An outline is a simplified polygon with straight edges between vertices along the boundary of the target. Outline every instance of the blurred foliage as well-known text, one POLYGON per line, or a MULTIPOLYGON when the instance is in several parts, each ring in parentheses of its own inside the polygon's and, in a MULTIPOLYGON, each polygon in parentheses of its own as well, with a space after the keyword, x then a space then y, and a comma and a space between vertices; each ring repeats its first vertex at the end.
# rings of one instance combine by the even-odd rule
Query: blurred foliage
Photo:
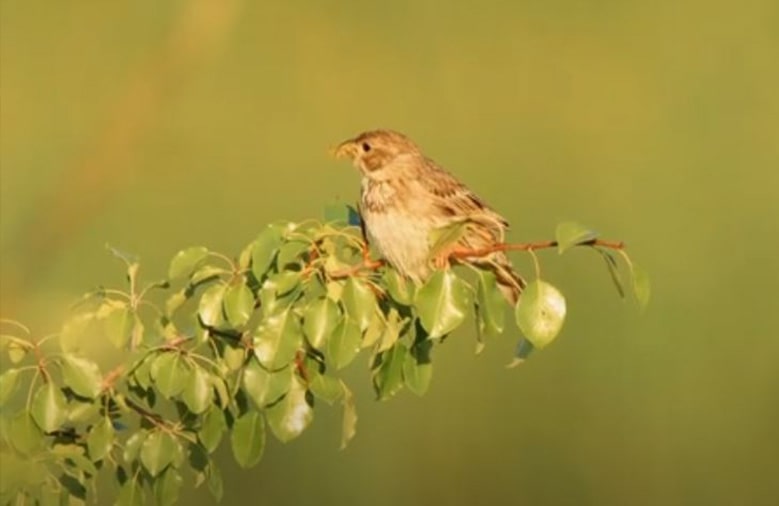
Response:
MULTIPOLYGON (((488 349, 474 361, 469 325, 460 327, 436 361, 436 380, 424 400, 398 395, 391 404, 360 402, 361 435, 342 453, 332 453, 341 420, 337 410, 321 410, 303 437, 283 447, 269 437, 257 473, 239 473, 228 444, 215 452, 223 471, 225 503, 264 499, 277 505, 320 504, 469 504, 514 501, 535 504, 773 504, 779 493, 779 381, 775 316, 779 202, 779 36, 776 1, 577 2, 569 0, 478 3, 422 1, 392 3, 214 0, 71 2, 0 0, 0 313, 47 329, 63 321, 62 309, 83 290, 114 278, 115 264, 100 249, 106 241, 143 254, 144 272, 164 272, 173 253, 196 240, 212 251, 235 251, 266 222, 315 216, 334 195, 348 202, 358 198, 357 175, 326 160, 327 145, 372 127, 402 130, 512 222, 512 241, 545 236, 556 223, 575 217, 625 241, 653 278, 652 310, 639 317, 602 285, 609 283, 588 250, 572 250, 564 262, 545 263, 544 275, 571 299, 561 345, 509 373, 502 368, 517 339, 490 339, 488 349)), ((104 372, 117 365, 111 342, 83 343, 104 372)), ((375 395, 358 366, 342 370, 358 401, 375 395)), ((35 462, 3 463, 0 473, 29 473, 35 462)), ((211 504, 211 497, 182 489, 187 504, 211 504)), ((519 271, 533 272, 529 256, 517 255, 519 271)))
MULTIPOLYGON (((105 288, 83 295, 59 333, 36 339, 28 327, 15 321, 3 320, 0 349, 14 366, 0 373, 1 457, 18 468, 25 459, 37 464, 23 473, 5 475, 0 488, 1 504, 43 504, 76 501, 98 503, 97 474, 103 469, 115 476, 113 496, 120 505, 143 504, 150 493, 156 505, 177 503, 187 467, 195 474, 195 487, 206 483, 215 500, 222 500, 223 486, 220 472, 212 456, 228 431, 234 460, 243 468, 256 467, 265 451, 266 427, 284 444, 296 438, 313 422, 315 400, 343 405, 342 449, 354 435, 357 418, 352 392, 335 373, 351 363, 362 349, 367 349, 376 397, 385 401, 406 387, 419 396, 427 392, 432 376, 431 348, 459 327, 470 313, 476 318, 478 353, 484 349, 482 333, 502 334, 505 302, 492 272, 462 263, 474 271, 476 288, 449 268, 436 271, 419 289, 389 266, 367 262, 360 227, 343 227, 357 215, 350 206, 336 213, 331 205, 328 214, 343 217, 342 225, 316 222, 280 223, 268 226, 234 260, 200 246, 179 251, 170 262, 167 279, 142 285, 139 275, 140 264, 134 256, 108 247, 127 267, 128 290, 105 288), (106 374, 84 351, 84 343, 106 339, 117 349, 121 362, 106 374), (154 293, 181 286, 162 300, 155 301, 154 293), (27 386, 20 378, 31 378, 27 386)), ((543 348, 558 335, 565 317, 565 300, 558 290, 540 278, 540 264, 536 261, 536 276, 516 303, 516 322, 524 334, 513 366, 524 360, 534 347, 543 348)), ((578 225, 561 224, 556 237, 561 251, 577 245, 598 248, 595 234, 578 225)), ((445 251, 460 239, 455 234, 447 244, 435 239, 445 251)), ((618 250, 631 266, 627 253, 618 250)))

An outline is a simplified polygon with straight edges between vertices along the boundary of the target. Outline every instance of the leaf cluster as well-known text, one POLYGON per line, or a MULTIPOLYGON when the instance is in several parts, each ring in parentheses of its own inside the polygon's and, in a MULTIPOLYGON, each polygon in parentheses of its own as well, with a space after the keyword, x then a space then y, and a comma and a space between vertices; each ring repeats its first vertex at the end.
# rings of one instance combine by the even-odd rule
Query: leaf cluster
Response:
MULTIPOLYGON (((536 256, 536 279, 530 282, 513 309, 501 297, 494 274, 475 267, 437 270, 421 287, 413 284, 388 265, 378 269, 362 269, 366 247, 357 227, 312 221, 300 223, 276 223, 267 227, 233 259, 198 245, 176 253, 164 280, 143 284, 137 258, 110 247, 110 251, 125 264, 127 284, 121 289, 101 288, 82 296, 58 333, 40 338, 23 325, 4 319, 0 345, 10 364, 0 375, 0 392, 3 475, 0 485, 0 504, 99 502, 95 478, 100 472, 114 475, 116 504, 175 504, 185 480, 206 488, 219 501, 224 483, 212 455, 221 444, 229 445, 237 463, 247 469, 260 463, 268 434, 285 443, 298 437, 312 423, 317 402, 338 406, 343 410, 342 447, 354 436, 357 418, 353 394, 338 374, 361 354, 365 354, 377 399, 389 399, 405 388, 420 396, 428 390, 432 376, 432 349, 470 318, 475 322, 478 351, 484 346, 483 336, 505 333, 508 311, 524 337, 519 341, 515 363, 525 359, 532 349, 545 347, 558 335, 565 317, 566 304, 561 292, 542 278, 536 256), (85 352, 85 342, 104 340, 115 346, 119 365, 107 370, 85 352)), ((558 227, 559 252, 591 242, 595 235, 576 225, 558 227)), ((634 291, 643 304, 648 298, 648 281, 619 250, 632 270, 634 291)), ((593 246, 602 255, 621 294, 625 291, 612 253, 593 246)), ((436 238, 439 243, 458 238, 455 232, 436 238)))

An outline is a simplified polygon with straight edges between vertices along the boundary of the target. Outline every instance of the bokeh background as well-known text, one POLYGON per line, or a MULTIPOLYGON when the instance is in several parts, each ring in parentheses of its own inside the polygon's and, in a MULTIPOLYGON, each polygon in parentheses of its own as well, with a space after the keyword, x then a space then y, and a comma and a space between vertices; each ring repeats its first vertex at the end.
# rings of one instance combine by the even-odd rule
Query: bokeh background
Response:
MULTIPOLYGON (((327 157, 327 147, 366 128, 389 127, 404 131, 512 221, 515 241, 549 238, 559 220, 576 219, 628 244, 630 253, 652 276, 654 297, 645 315, 618 298, 599 257, 587 251, 542 254, 545 276, 567 293, 570 319, 558 341, 518 369, 506 370, 516 336, 496 339, 476 358, 472 333, 464 329, 436 350, 432 390, 421 400, 407 392, 388 402, 374 402, 365 361, 357 361, 345 374, 358 395, 358 435, 348 449, 338 452, 340 411, 322 406, 311 429, 289 445, 271 442, 259 467, 242 472, 224 454, 225 504, 644 504, 775 505, 779 494, 779 296, 779 3, 770 0, 718 1, 599 2, 566 0, 506 2, 355 2, 203 0, 84 2, 0 1, 0 302, 3 316, 24 320, 39 334, 56 330, 70 301, 92 286, 122 283, 122 267, 103 250, 106 242, 140 255, 147 279, 163 277, 170 256, 185 246, 198 245, 235 253, 270 220, 318 218, 328 201, 357 199, 358 177, 353 169, 327 157)), ((207 491, 188 492, 184 504, 212 504, 207 491)), ((516 257, 527 272, 528 259, 516 257)))

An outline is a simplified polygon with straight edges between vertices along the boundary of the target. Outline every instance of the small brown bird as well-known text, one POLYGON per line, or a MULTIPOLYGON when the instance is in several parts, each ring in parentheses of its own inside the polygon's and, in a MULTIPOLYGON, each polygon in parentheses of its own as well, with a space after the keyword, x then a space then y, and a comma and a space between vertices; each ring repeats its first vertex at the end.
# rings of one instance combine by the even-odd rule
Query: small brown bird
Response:
MULTIPOLYGON (((418 283, 426 279, 435 265, 440 265, 454 251, 463 252, 480 250, 503 242, 508 223, 452 175, 422 153, 418 146, 403 134, 389 130, 375 130, 363 133, 340 144, 335 151, 336 157, 348 157, 362 174, 360 211, 368 240, 398 272, 418 283), (459 223, 466 224, 464 232, 451 250, 436 258, 431 258, 431 237, 434 232, 459 223)), ((494 252, 482 257, 474 256, 467 259, 470 263, 492 270, 504 295, 510 303, 514 304, 525 285, 524 280, 514 272, 509 259, 503 252, 494 252)))

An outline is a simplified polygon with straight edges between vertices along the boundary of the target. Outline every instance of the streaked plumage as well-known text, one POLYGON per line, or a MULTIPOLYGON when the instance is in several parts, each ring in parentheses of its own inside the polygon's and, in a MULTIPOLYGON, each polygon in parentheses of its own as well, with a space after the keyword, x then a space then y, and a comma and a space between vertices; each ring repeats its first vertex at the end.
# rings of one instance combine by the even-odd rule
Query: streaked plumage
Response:
MULTIPOLYGON (((404 135, 390 130, 376 130, 363 133, 340 144, 336 150, 336 155, 349 157, 362 174, 360 210, 369 242, 401 273, 417 282, 425 281, 432 269, 430 238, 433 231, 463 221, 468 223, 467 231, 456 245, 459 249, 477 250, 502 242, 509 223, 451 174, 423 154, 417 145, 404 135)), ((487 265, 495 272, 499 284, 508 300, 514 303, 525 283, 513 270, 505 253, 497 252, 486 257, 469 259, 474 263, 487 265)))

